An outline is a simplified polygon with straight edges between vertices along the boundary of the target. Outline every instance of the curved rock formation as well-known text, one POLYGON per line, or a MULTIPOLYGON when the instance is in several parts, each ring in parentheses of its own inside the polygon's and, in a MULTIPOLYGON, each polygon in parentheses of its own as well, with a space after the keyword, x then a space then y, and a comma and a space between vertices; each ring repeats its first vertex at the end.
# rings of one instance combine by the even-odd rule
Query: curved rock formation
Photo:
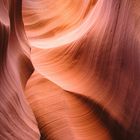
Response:
POLYGON ((0 91, 1 95, 0 100, 0 112, 1 110, 0 120, 1 124, 0 139, 13 139, 17 140, 21 139, 32 140, 39 139, 41 133, 41 139, 58 140, 140 140, 140 134, 140 66, 140 0, 34 0, 0 0, 0 34, 1 40, 0 45, 1 49, 0 54, 0 91))

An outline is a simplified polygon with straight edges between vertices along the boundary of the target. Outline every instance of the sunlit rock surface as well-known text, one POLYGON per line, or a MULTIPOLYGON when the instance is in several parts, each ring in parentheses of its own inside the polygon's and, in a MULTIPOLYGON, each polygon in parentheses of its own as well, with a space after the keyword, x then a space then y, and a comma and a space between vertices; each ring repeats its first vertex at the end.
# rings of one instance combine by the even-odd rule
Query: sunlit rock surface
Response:
POLYGON ((140 140, 140 0, 0 0, 0 140, 92 140, 140 140))

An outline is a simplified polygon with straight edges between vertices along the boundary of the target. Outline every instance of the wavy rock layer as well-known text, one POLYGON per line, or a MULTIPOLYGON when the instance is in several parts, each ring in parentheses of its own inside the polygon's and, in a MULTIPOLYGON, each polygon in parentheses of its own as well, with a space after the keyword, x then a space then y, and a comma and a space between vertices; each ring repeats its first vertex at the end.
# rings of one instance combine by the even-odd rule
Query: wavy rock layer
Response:
POLYGON ((1 95, 0 100, 0 112, 1 110, 0 120, 1 124, 0 139, 17 139, 32 140, 39 139, 41 134, 41 139, 62 140, 140 140, 140 134, 140 66, 140 0, 56 0, 22 0, 0 0, 0 34, 1 40, 0 45, 1 49, 0 54, 0 91, 1 95))
POLYGON ((8 1, 4 0, 0 0, 0 13, 2 14, 0 17, 0 73, 0 140, 38 140, 40 136, 39 137, 39 132, 35 118, 30 107, 25 98, 24 93, 25 84, 33 70, 31 63, 29 59, 26 54, 30 53, 29 52, 29 47, 26 40, 24 32, 24 27, 22 22, 21 5, 22 4, 20 0, 10 0, 8 1))

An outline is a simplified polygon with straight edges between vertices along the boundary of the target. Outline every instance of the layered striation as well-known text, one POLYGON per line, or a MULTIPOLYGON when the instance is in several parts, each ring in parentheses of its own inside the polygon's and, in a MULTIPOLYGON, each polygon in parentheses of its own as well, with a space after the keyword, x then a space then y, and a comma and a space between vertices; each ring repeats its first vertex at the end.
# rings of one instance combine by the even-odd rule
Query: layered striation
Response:
POLYGON ((34 140, 38 139, 47 140, 138 140, 140 139, 140 71, 140 4, 139 0, 35 0, 0 0, 0 45, 1 49, 0 54, 0 113, 1 111, 0 120, 0 140, 10 139, 17 140, 34 140))

